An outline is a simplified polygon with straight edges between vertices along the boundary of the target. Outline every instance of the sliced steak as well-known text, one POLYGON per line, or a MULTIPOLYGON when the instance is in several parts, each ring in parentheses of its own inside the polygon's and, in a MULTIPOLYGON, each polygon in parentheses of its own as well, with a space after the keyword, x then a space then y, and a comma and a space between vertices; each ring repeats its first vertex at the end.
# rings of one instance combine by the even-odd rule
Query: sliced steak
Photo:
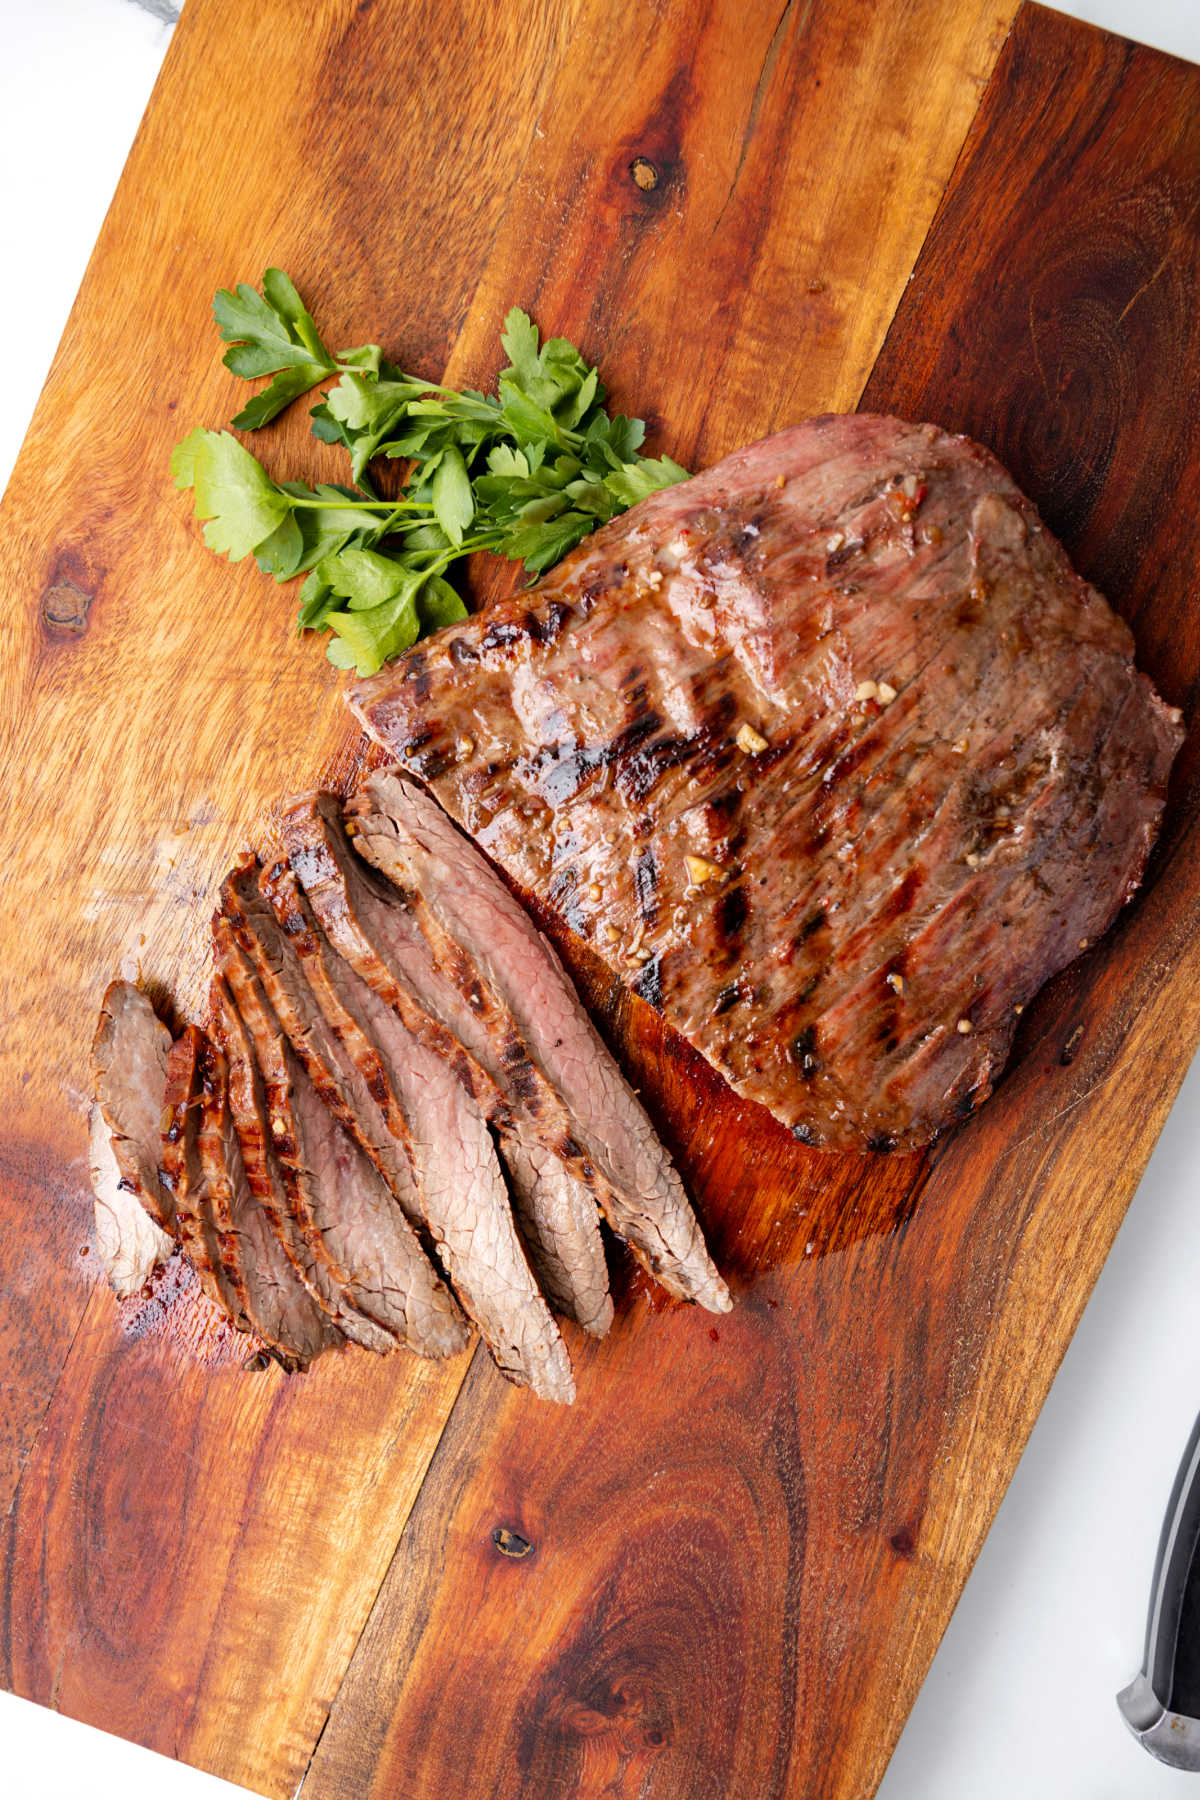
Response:
POLYGON ((140 1290, 155 1267, 171 1255, 174 1246, 170 1232, 173 1205, 158 1176, 159 1136, 166 1084, 170 1033, 157 1018, 147 997, 131 983, 117 980, 106 989, 92 1048, 92 1068, 95 1097, 89 1116, 89 1156, 94 1195, 97 1251, 115 1292, 122 1298, 140 1290))
POLYGON ((331 1322, 335 1322, 340 1309, 340 1295, 333 1289, 328 1293, 308 1276, 305 1249, 290 1208, 267 1122, 262 1080, 253 1059, 253 1046, 227 983, 223 981, 215 991, 214 1027, 228 1064, 228 1104, 239 1139, 247 1180, 294 1275, 331 1322))
MULTIPOLYGON (((298 1279, 250 1187, 234 1122, 229 1107, 229 1063, 218 1049, 210 1056, 210 1078, 205 1084, 198 1138, 199 1155, 206 1179, 203 1203, 215 1227, 219 1254, 226 1279, 238 1300, 240 1312, 253 1332, 287 1369, 303 1368, 323 1351, 341 1341, 339 1333, 298 1279)), ((222 1041, 230 1005, 218 980, 214 985, 211 1012, 215 1036, 222 1041)))
MULTIPOLYGON (((414 1149, 408 1109, 401 1098, 412 1053, 412 1036, 381 997, 332 949, 289 865, 282 860, 265 871, 260 890, 298 956, 327 1019, 354 1060, 385 1131, 414 1149)), ((511 1178, 521 1234, 540 1286, 555 1308, 597 1336, 611 1324, 612 1308, 607 1296, 607 1270, 592 1197, 519 1121, 503 1115, 502 1154, 511 1178)), ((417 1176, 423 1193, 421 1218, 441 1241, 445 1229, 430 1212, 428 1194, 454 1192, 454 1182, 439 1168, 454 1146, 441 1135, 422 1146, 417 1176)), ((481 1159, 482 1190, 475 1204, 487 1206, 499 1203, 493 1169, 481 1159)), ((377 1162, 372 1143, 379 1126, 355 1134, 377 1162)), ((469 1093, 481 1086, 494 1091, 482 1074, 470 1083, 469 1093)), ((470 1107, 469 1137, 474 1142, 478 1129, 470 1107)))
POLYGON ((89 1108, 89 1166, 94 1195, 95 1239, 100 1260, 115 1293, 121 1299, 141 1291, 156 1267, 169 1257, 175 1247, 172 1240, 156 1222, 138 1194, 128 1191, 113 1145, 113 1134, 97 1101, 89 1108))
POLYGON ((320 1342, 322 1348, 337 1346, 346 1336, 319 1288, 305 1280, 303 1248, 291 1213, 267 1125, 261 1076, 254 1062, 252 1043, 226 982, 216 975, 211 992, 212 1030, 226 1058, 228 1115, 236 1135, 240 1161, 254 1205, 241 1229, 246 1237, 244 1253, 256 1266, 260 1280, 276 1291, 269 1299, 278 1315, 277 1333, 294 1342, 320 1342))
POLYGON ((282 821, 286 854, 330 943, 363 980, 394 1009, 410 1033, 454 1067, 465 1087, 478 1099, 490 1118, 503 1108, 503 1101, 479 1057, 489 1055, 487 1038, 453 984, 436 967, 420 931, 386 885, 355 856, 345 836, 340 804, 332 794, 305 795, 285 805, 282 821))
POLYGON ((160 1160, 162 1180, 173 1201, 175 1230, 181 1248, 196 1270, 207 1297, 241 1329, 249 1328, 236 1288, 228 1276, 221 1253, 217 1225, 207 1199, 207 1178, 199 1141, 207 1106, 220 1079, 219 1053, 199 1028, 190 1024, 169 1050, 160 1160))
MULTIPOLYGON (((464 1350, 469 1337, 454 1300, 438 1276, 402 1210, 375 1179, 368 1177, 347 1183, 342 1192, 325 1196, 325 1216, 338 1218, 334 1231, 351 1280, 349 1292, 356 1308, 417 1354, 438 1358, 464 1350)), ((231 1100, 257 1181, 278 1192, 279 1174, 266 1129, 248 1032, 230 999, 224 1011, 224 1038, 238 1058, 231 1061, 231 1100)), ((311 1050, 312 1032, 298 1034, 311 1050)))
POLYGON ((390 1326, 376 1316, 376 1252, 367 1223, 381 1207, 381 1185, 322 1101, 288 1046, 285 1034, 231 928, 218 916, 214 921, 214 961, 245 1026, 261 1076, 270 1140, 283 1180, 290 1226, 283 1245, 296 1259, 301 1278, 349 1340, 377 1353, 390 1354, 400 1341, 390 1326))
POLYGON ((418 1222, 421 1214, 407 1123, 397 1111, 384 1118, 377 1096, 382 1075, 366 1043, 347 1042, 356 1022, 343 1010, 330 1010, 328 983, 321 1004, 306 969, 267 895, 271 890, 259 880, 266 872, 251 858, 232 871, 221 889, 221 907, 296 1055, 323 1099, 375 1164, 409 1221, 418 1222))
POLYGON ((544 1398, 569 1402, 575 1394, 567 1353, 521 1249, 487 1126, 478 1105, 450 1063, 426 1046, 330 946, 285 865, 273 866, 264 885, 329 1023, 356 1059, 385 1129, 405 1136, 413 1152, 421 1217, 463 1306, 478 1327, 499 1367, 509 1378, 529 1385, 544 1398))
POLYGON ((1017 1014, 1042 984, 1105 930, 1139 883, 1158 826, 1181 723, 1134 667, 1131 633, 1083 580, 991 454, 933 427, 863 416, 819 418, 738 452, 694 480, 653 496, 595 534, 539 584, 438 635, 351 692, 351 705, 370 733, 418 777, 521 888, 552 909, 748 1097, 762 1102, 808 1143, 916 1147, 985 1099, 1009 1052, 1017 1014))
POLYGON ((714 1311, 728 1310, 731 1299, 705 1248, 700 1228, 665 1148, 583 1008, 556 954, 486 861, 425 792, 393 771, 374 775, 350 806, 349 819, 357 850, 408 895, 413 914, 443 968, 459 980, 467 969, 478 1014, 490 1021, 496 1041, 520 1046, 525 1059, 568 1109, 571 1134, 601 1178, 597 1192, 614 1228, 632 1243, 658 1278, 674 1291, 714 1311))
POLYGON ((590 1189, 555 1155, 529 1133, 510 1128, 501 1134, 501 1155, 508 1174, 516 1220, 541 1289, 553 1307, 596 1338, 605 1336, 614 1318, 607 1266, 594 1197, 590 1189))
MULTIPOLYGON (((499 1101, 492 1114, 499 1126, 509 1121, 528 1149, 536 1142, 563 1159, 594 1193, 611 1220, 669 1289, 685 1298, 695 1298, 696 1270, 674 1266, 669 1249, 655 1233, 646 1231, 639 1207, 608 1189, 606 1170, 597 1167, 576 1138, 575 1120, 530 1054, 509 1014, 458 944, 422 926, 391 884, 381 881, 350 848, 334 796, 317 794, 294 802, 284 813, 284 838, 293 864, 330 938, 376 992, 400 1010, 399 995, 411 1010, 409 983, 464 1048, 468 1067, 464 1077, 477 1092, 480 1084, 499 1101), (440 947, 440 964, 431 935, 440 947)), ((599 1278, 598 1246, 580 1236, 574 1254, 588 1260, 599 1278)), ((416 908, 421 897, 409 895, 416 908)))

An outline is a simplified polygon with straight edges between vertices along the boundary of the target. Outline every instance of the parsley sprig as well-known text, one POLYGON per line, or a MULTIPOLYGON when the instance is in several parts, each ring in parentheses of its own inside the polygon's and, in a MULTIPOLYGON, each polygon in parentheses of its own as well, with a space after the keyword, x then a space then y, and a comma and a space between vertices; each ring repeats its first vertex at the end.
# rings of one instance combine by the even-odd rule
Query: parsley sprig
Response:
POLYGON ((544 572, 599 525, 656 491, 688 477, 670 457, 643 457, 643 421, 606 413, 599 374, 565 338, 540 342, 538 330, 520 308, 510 310, 501 339, 510 364, 500 372, 496 395, 449 388, 403 372, 374 343, 331 353, 287 274, 268 268, 260 292, 247 284, 217 292, 213 310, 231 371, 243 379, 272 378, 231 421, 235 429, 257 431, 305 393, 323 387, 311 414, 313 435, 349 454, 351 484, 276 482, 232 433, 197 428, 174 449, 171 466, 177 488, 191 489, 207 546, 237 562, 250 554, 279 584, 304 575, 297 626, 332 633, 326 654, 336 666, 370 675, 426 634, 467 614, 449 573, 472 552, 487 551, 521 562, 532 577, 544 572), (398 499, 380 497, 367 472, 376 457, 401 461, 406 473, 398 499))

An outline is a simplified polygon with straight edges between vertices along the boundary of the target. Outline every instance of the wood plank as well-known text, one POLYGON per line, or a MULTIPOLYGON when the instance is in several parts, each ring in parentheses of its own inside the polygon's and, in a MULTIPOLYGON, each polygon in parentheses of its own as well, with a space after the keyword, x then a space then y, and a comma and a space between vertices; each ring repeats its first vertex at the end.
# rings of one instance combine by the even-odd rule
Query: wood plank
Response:
MULTIPOLYGON (((122 959, 188 1011, 203 983, 206 895, 263 806, 310 773, 315 745, 338 767, 345 735, 334 675, 281 629, 287 611, 252 569, 230 571, 206 557, 164 470, 170 443, 193 418, 223 419, 233 403, 205 315, 212 288, 275 259, 292 268, 338 341, 377 332, 411 364, 437 372, 481 283, 456 366, 493 361, 496 322, 513 298, 529 297, 552 328, 588 322, 517 278, 530 242, 542 269, 587 237, 624 273, 603 288, 624 326, 608 355, 608 319, 589 328, 632 406, 647 395, 646 346, 669 367, 677 334, 658 259, 683 255, 703 271, 688 357, 660 393, 697 449, 705 439, 693 378, 703 342, 711 369, 786 306, 795 337, 774 365, 792 381, 870 360, 966 127, 1004 8, 958 19, 947 4, 910 6, 929 36, 910 73, 931 92, 929 110, 873 136, 862 123, 897 54, 866 7, 809 18, 716 7, 699 35, 706 49, 684 83, 697 15, 680 5, 649 20, 646 85, 625 81, 625 25, 612 14, 554 3, 528 15, 322 4, 301 36, 278 28, 285 9, 190 0, 5 502, 3 725, 4 944, 0 1084, 8 1108, 2 1191, 22 1225, 0 1247, 7 1529, 0 1674, 18 1691, 273 1794, 296 1785, 462 1375, 345 1356, 295 1383, 246 1374, 200 1301, 166 1295, 121 1313, 89 1280, 82 1119, 86 1047, 98 988, 122 959), (853 99, 845 150, 862 158, 867 209, 838 214, 828 174, 764 186, 814 66, 841 72, 842 97, 810 91, 807 131, 829 134, 853 99), (630 179, 621 134, 654 152, 664 182, 648 201, 630 179), (918 197, 897 221, 875 199, 897 156, 918 197), (463 117, 461 69, 470 60, 490 71, 485 105, 463 117), (596 87, 596 58, 609 103, 584 137, 572 113, 596 87), (730 304, 730 271, 754 277, 754 295, 730 304), (55 910, 43 905, 46 857, 55 869, 55 910), (504 219, 503 266, 488 263, 489 245, 504 219), (401 41, 422 42, 420 65, 394 55, 401 41), (682 180, 681 145, 694 165, 693 195, 682 180), (799 209, 806 190, 814 211, 801 241, 799 209)), ((267 456, 281 469, 319 466, 299 419, 271 434, 267 456)), ((472 1379, 473 1404, 510 1404, 487 1367, 472 1379)), ((775 385, 759 391, 756 430, 782 401, 775 385)))
MULTIPOLYGON (((295 31, 287 7, 245 9, 228 0, 193 0, 174 39, 4 501, 0 561, 0 751, 7 778, 0 796, 1 1017, 0 1084, 6 1114, 0 1173, 7 1211, 36 1216, 37 1230, 6 1233, 0 1260, 0 1495, 6 1505, 87 1301, 89 1224, 82 1119, 87 1050, 99 993, 122 960, 139 968, 152 990, 194 1006, 205 980, 208 895, 268 801, 313 774, 314 748, 342 740, 338 675, 287 630, 293 597, 276 597, 252 565, 231 570, 205 554, 167 472, 171 445, 194 420, 223 421, 240 401, 218 358, 208 305, 215 287, 279 259, 297 269, 336 341, 354 341, 351 322, 384 332, 416 363, 436 369, 454 339, 574 16, 573 0, 547 0, 532 17, 410 0, 401 14, 327 0, 295 31), (488 100, 505 120, 503 141, 481 129, 430 133, 427 94, 456 91, 464 55, 495 69, 488 100), (399 36, 425 45, 420 62, 394 54, 399 36)), ((294 469, 319 461, 302 416, 272 434, 269 454, 294 469)))
MULTIPOLYGON (((295 1383, 247 1373, 196 1294, 120 1310, 93 1275, 83 1113, 87 1051, 100 990, 120 964, 187 1012, 204 988, 209 895, 271 797, 312 777, 316 759, 344 735, 338 676, 287 630, 293 598, 276 597, 253 567, 231 570, 207 556, 167 473, 170 446, 194 420, 223 421, 240 401, 218 358, 208 308, 213 289, 277 259, 294 268, 337 342, 381 331, 419 365, 437 369, 455 337, 574 17, 573 0, 546 0, 535 16, 412 1, 399 11, 326 0, 297 28, 292 8, 194 0, 179 27, 4 502, 1 569, 0 746, 7 778, 0 796, 2 1198, 10 1226, 0 1246, 0 1499, 7 1514, 0 1675, 12 1689, 275 1794, 295 1788, 465 1369, 344 1356, 295 1383), (488 91, 503 137, 446 112, 443 132, 430 130, 428 95, 458 92, 463 56, 493 69, 488 91), (402 40, 424 45, 420 59, 395 53, 402 40)), ((318 461, 302 417, 271 434, 269 453, 295 469, 318 461)))
POLYGON ((862 404, 969 430, 992 445, 1136 627, 1146 667, 1193 721, 1151 883, 1105 942, 1051 985, 1028 1014, 1011 1073, 979 1118, 914 1169, 776 1150, 744 1119, 745 1139, 713 1091, 690 1097, 642 1009, 609 1004, 607 1018, 679 1146, 725 1261, 742 1277, 738 1308, 716 1328, 677 1309, 631 1308, 582 1369, 577 1412, 546 1422, 512 1399, 493 1407, 470 1380, 442 1441, 305 1783, 306 1800, 441 1793, 505 1795, 855 1797, 872 1793, 1200 1035, 1200 758, 1195 724, 1200 618, 1192 589, 1200 460, 1185 401, 1200 370, 1200 71, 1027 6, 1006 48, 862 404), (495 1534, 504 1527, 532 1546, 515 1560, 495 1534))

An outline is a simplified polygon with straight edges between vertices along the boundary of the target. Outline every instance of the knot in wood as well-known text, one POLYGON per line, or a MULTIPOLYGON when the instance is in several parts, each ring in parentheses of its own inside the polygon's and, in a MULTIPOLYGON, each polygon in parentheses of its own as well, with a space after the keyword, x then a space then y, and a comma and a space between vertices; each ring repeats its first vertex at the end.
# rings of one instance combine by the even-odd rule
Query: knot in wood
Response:
POLYGON ((629 172, 636 186, 643 192, 650 191, 658 185, 659 173, 656 167, 648 158, 638 155, 629 166, 629 172))
POLYGON ((44 631, 53 638, 81 637, 87 629, 89 609, 95 597, 70 581, 58 581, 45 590, 40 601, 40 617, 44 631))
POLYGON ((518 1559, 528 1556, 533 1550, 533 1545, 521 1534, 503 1526, 497 1526, 491 1534, 493 1543, 501 1554, 518 1559))

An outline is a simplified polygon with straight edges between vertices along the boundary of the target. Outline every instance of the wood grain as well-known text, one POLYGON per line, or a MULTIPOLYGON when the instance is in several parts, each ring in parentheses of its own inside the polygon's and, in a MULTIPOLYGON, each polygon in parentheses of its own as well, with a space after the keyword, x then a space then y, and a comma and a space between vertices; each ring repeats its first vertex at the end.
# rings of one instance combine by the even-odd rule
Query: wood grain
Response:
MULTIPOLYGON (((224 421, 236 403, 207 311, 214 288, 278 260, 294 268, 337 343, 382 331, 418 365, 436 369, 449 352, 575 13, 569 0, 548 0, 534 15, 412 2, 400 12, 334 1, 306 11, 201 0, 180 24, 2 508, 0 714, 3 955, 0 959, 3 1244, 0 1248, 0 1497, 8 1512, 1 1674, 8 1687, 271 1793, 295 1788, 465 1369, 347 1356, 294 1384, 242 1373, 198 1294, 185 1293, 152 1333, 93 1282, 83 1117, 89 1032, 104 981, 122 965, 186 1012, 202 993, 211 894, 269 798, 308 779, 344 730, 337 675, 288 629, 293 597, 276 596, 252 566, 233 570, 205 555, 167 472, 170 446, 194 420, 224 421), (488 102, 506 122, 502 138, 481 118, 431 131, 430 96, 458 90, 462 56, 493 69, 488 102), (400 39, 423 44, 422 56, 396 55, 400 39)), ((270 456, 316 467, 303 417, 273 435, 270 456)))
MULTIPOLYGON (((977 1123, 929 1160, 816 1157, 730 1093, 592 964, 579 962, 587 990, 679 1155, 741 1304, 718 1324, 671 1306, 622 1265, 618 1329, 598 1347, 572 1336, 581 1400, 564 1418, 505 1388, 484 1360, 443 1371, 343 1354, 298 1381, 247 1373, 199 1298, 165 1293, 123 1313, 89 1280, 82 1112, 85 1049, 98 991, 124 957, 186 1010, 200 989, 208 897, 231 855, 280 792, 355 762, 332 671, 285 631, 293 599, 207 556, 165 474, 169 445, 193 421, 221 422, 235 403, 206 318, 212 288, 277 260, 292 270, 336 342, 377 334, 412 367, 482 379, 494 370, 496 324, 515 299, 601 358, 619 406, 660 416, 662 446, 698 464, 803 413, 854 404, 872 367, 1004 39, 1016 0, 656 4, 544 0, 534 9, 319 0, 300 31, 287 1, 190 0, 3 507, 0 690, 2 946, 0 1340, 6 1522, 0 1673, 8 1686, 275 1796, 294 1790, 329 1715, 305 1796, 680 1796, 868 1794, 872 1789, 1196 1040, 1195 740, 1189 746, 1156 883, 1108 943, 1057 983, 1029 1019, 1014 1074, 977 1123)), ((969 427, 994 445, 1136 625, 1147 662, 1171 697, 1194 706, 1200 621, 1186 586, 1200 474, 1181 401, 1196 370, 1197 72, 1028 8, 1004 54, 868 390, 869 401, 969 427)), ((262 439, 273 468, 324 468, 299 418, 262 439)))
MULTIPOLYGON (((753 1140, 710 1127, 714 1096, 689 1096, 664 1068, 643 1009, 608 1016, 676 1133, 724 1258, 748 1284, 715 1349, 686 1314, 634 1312, 588 1366, 576 1415, 536 1426, 518 1406, 481 1407, 469 1384, 443 1439, 316 1755, 305 1796, 433 1796, 453 1767, 472 1796, 857 1796, 872 1793, 1200 1034, 1196 734, 1192 732, 1152 885, 1104 944, 1054 983, 1030 1012, 1012 1073, 978 1120, 915 1168, 846 1165, 753 1140), (823 1234, 842 1206, 898 1227, 848 1244, 823 1234), (498 1525, 518 1530, 534 1549, 514 1565, 493 1542, 498 1525), (454 1647, 466 1608, 474 1621, 468 1654, 454 1647), (632 1412, 601 1403, 614 1390, 638 1396, 632 1412)), ((969 430, 995 448, 1136 626, 1149 665, 1169 696, 1195 710, 1200 620, 1191 591, 1199 462, 1185 409, 1172 406, 1162 384, 1200 366, 1195 201, 1200 181, 1200 73, 1031 8, 1018 21, 862 404, 969 430), (1158 220, 1144 248, 1125 220, 1158 220)))

